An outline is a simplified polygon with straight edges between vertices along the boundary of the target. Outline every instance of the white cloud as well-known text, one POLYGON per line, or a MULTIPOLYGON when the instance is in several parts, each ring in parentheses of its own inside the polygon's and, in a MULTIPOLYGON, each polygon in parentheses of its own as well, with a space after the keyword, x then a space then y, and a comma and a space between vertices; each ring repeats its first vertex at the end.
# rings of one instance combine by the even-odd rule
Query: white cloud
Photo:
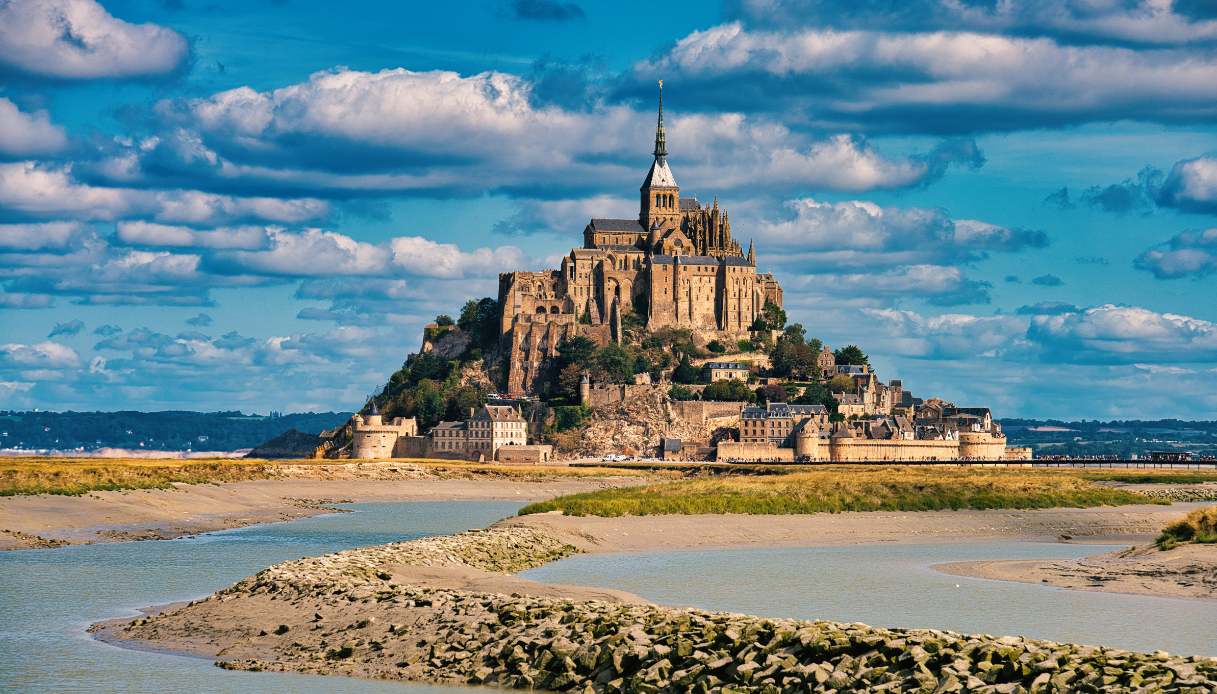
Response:
POLYGON ((307 229, 300 232, 293 232, 270 226, 266 230, 269 246, 264 250, 248 251, 244 250, 219 252, 209 262, 209 267, 216 271, 299 277, 345 275, 361 275, 368 276, 383 275, 388 268, 389 252, 381 246, 357 241, 343 234, 319 229, 307 229))
POLYGON ((1185 315, 1157 312, 1144 308, 1106 304, 1071 313, 1032 316, 1027 337, 1044 348, 1046 359, 1060 359, 1074 363, 1177 363, 1217 361, 1217 324, 1185 315))
POLYGON ((112 16, 99 4, 91 0, 15 0, 0 4, 0 62, 29 74, 64 79, 77 79, 144 76, 164 74, 177 68, 187 56, 188 46, 185 38, 170 29, 153 24, 131 24, 112 16))
POLYGON ((0 96, 0 154, 16 157, 24 157, 57 153, 67 145, 67 139, 62 128, 51 123, 47 111, 38 111, 31 113, 24 113, 9 99, 0 96))
POLYGON ((252 218, 285 223, 297 223, 329 215, 329 204, 312 198, 282 199, 262 197, 236 197, 189 190, 150 190, 90 185, 74 179, 72 165, 55 165, 24 161, 0 164, 0 207, 7 208, 7 213, 36 218, 111 220, 146 216, 161 222, 196 224, 212 224, 252 218))
POLYGON ((662 57, 640 63, 635 71, 640 80, 661 76, 690 83, 692 89, 714 89, 753 108, 806 109, 806 117, 812 122, 864 123, 915 131, 970 131, 1129 118, 1204 121, 1217 114, 1217 59, 1210 52, 1181 49, 1138 50, 1109 46, 1068 46, 1046 38, 1025 38, 968 32, 881 32, 866 30, 798 29, 791 31, 752 30, 734 21, 687 35, 662 57))
POLYGON ((1134 261, 1135 267, 1152 272, 1158 279, 1174 279, 1190 276, 1201 277, 1217 272, 1217 227, 1204 230, 1188 231, 1175 236, 1168 241, 1145 251, 1134 261))
POLYGON ((140 221, 128 221, 117 224, 117 237, 123 244, 146 246, 206 248, 219 249, 260 249, 268 246, 269 234, 264 227, 249 226, 200 230, 187 227, 140 221))
POLYGON ((463 251, 454 244, 439 243, 420 236, 396 237, 390 243, 393 265, 413 275, 440 278, 454 278, 475 275, 482 275, 514 269, 524 269, 531 263, 519 248, 512 246, 502 246, 495 248, 484 247, 469 251, 463 251))
POLYGON ((1177 207, 1192 211, 1207 212, 1217 212, 1217 156, 1210 155, 1182 161, 1175 164, 1158 192, 1157 203, 1177 207))
POLYGON ((16 343, 0 344, 0 369, 52 369, 73 368, 79 365, 80 359, 76 351, 70 347, 54 341, 45 341, 40 343, 28 344, 16 343))
POLYGON ((0 252, 15 252, 68 250, 79 241, 84 231, 82 225, 76 222, 49 222, 33 224, 0 224, 0 252))
POLYGON ((773 261, 820 269, 889 267, 896 265, 963 263, 981 259, 996 251, 1010 252, 1047 246, 1048 238, 1043 232, 996 225, 977 220, 954 220, 940 209, 884 207, 862 199, 832 203, 809 198, 801 198, 785 202, 787 215, 784 219, 762 220, 753 225, 764 252, 781 251, 773 261))
POLYGON ((986 356, 992 357, 1009 350, 1019 343, 1028 326, 1025 319, 1005 315, 982 316, 954 313, 926 316, 916 312, 891 309, 864 309, 861 313, 878 326, 888 339, 885 352, 897 356, 927 359, 962 359, 986 356))

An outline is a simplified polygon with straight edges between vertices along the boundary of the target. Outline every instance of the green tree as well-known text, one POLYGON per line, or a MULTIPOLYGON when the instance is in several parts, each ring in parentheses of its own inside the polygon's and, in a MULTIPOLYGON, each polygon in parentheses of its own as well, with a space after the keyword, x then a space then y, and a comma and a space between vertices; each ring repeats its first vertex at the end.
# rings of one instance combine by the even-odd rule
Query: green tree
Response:
POLYGON ((413 390, 413 395, 419 427, 423 430, 429 429, 439 422, 445 407, 444 397, 439 384, 430 379, 423 379, 416 384, 413 390))
POLYGON ((772 373, 779 376, 786 376, 810 371, 815 363, 815 355, 807 344, 799 340, 791 340, 783 339, 778 341, 770 355, 772 373))
POLYGON ((446 314, 440 314, 436 316, 435 324, 441 327, 452 326, 454 323, 452 317, 446 314))
POLYGON ((841 374, 832 377, 828 384, 828 389, 834 393, 853 393, 855 388, 853 379, 848 376, 841 374))
POLYGON ((806 332, 804 327, 798 323, 789 324, 784 330, 783 335, 778 339, 788 341, 802 343, 806 342, 806 332))
POLYGON ((806 341, 813 354, 818 354, 822 351, 824 345, 820 339, 816 338, 812 338, 806 341))
POLYGON ((684 384, 689 384, 696 383, 700 374, 698 370, 691 365, 688 354, 683 354, 678 365, 674 370, 672 376, 673 383, 684 384))
POLYGON ((752 330, 782 330, 786 324, 787 316, 784 310, 776 304, 770 300, 766 300, 761 313, 754 321, 752 330))
POLYGON ((856 345, 849 345, 845 347, 837 350, 834 353, 837 365, 864 365, 869 366, 869 360, 867 355, 856 345))
POLYGON ((480 299, 467 301, 463 307, 457 323, 461 330, 472 336, 474 343, 483 348, 488 348, 494 345, 498 338, 499 330, 499 308, 498 303, 494 298, 484 297, 480 299))
POLYGON ((766 384, 757 389, 755 394, 757 402, 787 402, 788 396, 786 389, 780 385, 776 384, 766 384))
POLYGON ((673 385, 669 390, 668 394, 671 399, 676 400, 684 401, 697 399, 698 395, 696 392, 691 389, 681 385, 673 385))
POLYGON ((595 355, 595 362, 603 379, 613 383, 632 383, 633 379, 635 360, 634 356, 624 347, 616 343, 611 343, 599 349, 595 355))
POLYGON ((749 352, 754 351, 755 347, 752 341, 748 339, 740 339, 737 343, 737 350, 741 352, 749 352))
POLYGON ((722 354, 727 351, 727 347, 723 343, 716 339, 717 340, 712 340, 705 346, 709 351, 716 354, 722 354))
POLYGON ((705 387, 702 392, 702 399, 712 401, 734 401, 755 402, 755 395, 744 382, 733 380, 718 380, 705 387))
POLYGON ((597 349, 596 342, 584 336, 575 336, 560 343, 558 347, 558 354, 559 362, 562 367, 573 364, 589 370, 593 365, 593 358, 597 349))

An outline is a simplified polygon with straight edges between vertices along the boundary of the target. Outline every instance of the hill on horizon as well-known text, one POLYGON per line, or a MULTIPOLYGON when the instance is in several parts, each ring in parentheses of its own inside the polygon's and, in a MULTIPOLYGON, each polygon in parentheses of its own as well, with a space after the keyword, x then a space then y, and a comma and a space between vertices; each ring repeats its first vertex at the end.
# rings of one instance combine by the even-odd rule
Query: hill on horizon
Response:
POLYGON ((199 412, 179 410, 152 412, 128 411, 101 412, 0 411, 0 449, 21 450, 92 451, 103 448, 114 448, 174 451, 231 451, 252 448, 291 429, 314 434, 342 424, 351 416, 350 412, 272 413, 268 415, 245 414, 239 411, 199 412))

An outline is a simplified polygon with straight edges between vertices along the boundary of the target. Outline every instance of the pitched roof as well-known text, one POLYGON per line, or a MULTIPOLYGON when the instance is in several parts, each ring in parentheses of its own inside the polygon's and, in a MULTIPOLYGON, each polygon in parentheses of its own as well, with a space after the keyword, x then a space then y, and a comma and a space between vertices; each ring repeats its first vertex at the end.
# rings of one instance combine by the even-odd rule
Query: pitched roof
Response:
POLYGON ((683 210, 696 210, 700 209, 700 202, 694 197, 682 197, 679 201, 679 209, 683 210))
POLYGON ((654 187, 670 187, 674 188, 678 187, 670 168, 667 163, 666 158, 657 156, 653 162, 642 185, 643 188, 654 187))
POLYGON ((514 407, 505 405, 485 405, 474 417, 478 419, 488 419, 496 421, 524 421, 514 407))

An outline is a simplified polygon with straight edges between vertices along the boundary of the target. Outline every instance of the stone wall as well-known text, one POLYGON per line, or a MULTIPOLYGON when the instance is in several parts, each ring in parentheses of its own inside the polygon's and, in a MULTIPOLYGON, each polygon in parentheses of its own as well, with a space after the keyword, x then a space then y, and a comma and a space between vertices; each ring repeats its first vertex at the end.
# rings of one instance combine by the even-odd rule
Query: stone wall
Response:
POLYGON ((831 461, 836 462, 930 461, 937 460, 955 460, 960 457, 958 441, 948 440, 884 440, 853 438, 840 438, 831 440, 829 447, 831 461))
POLYGON ((552 459, 553 447, 549 445, 512 445, 500 447, 496 453, 496 461, 501 463, 522 465, 527 464, 535 465, 540 464, 550 464, 552 459))
POLYGON ((756 443, 720 442, 718 446, 716 459, 721 462, 775 462, 790 463, 794 462, 794 450, 790 448, 780 448, 767 443, 760 444, 756 443))
MULTIPOLYGON (((727 401, 673 401, 671 405, 673 413, 686 421, 704 424, 711 420, 728 420, 733 418, 738 423, 741 409, 747 403, 727 401)), ((727 425, 724 421, 720 426, 727 425)))

